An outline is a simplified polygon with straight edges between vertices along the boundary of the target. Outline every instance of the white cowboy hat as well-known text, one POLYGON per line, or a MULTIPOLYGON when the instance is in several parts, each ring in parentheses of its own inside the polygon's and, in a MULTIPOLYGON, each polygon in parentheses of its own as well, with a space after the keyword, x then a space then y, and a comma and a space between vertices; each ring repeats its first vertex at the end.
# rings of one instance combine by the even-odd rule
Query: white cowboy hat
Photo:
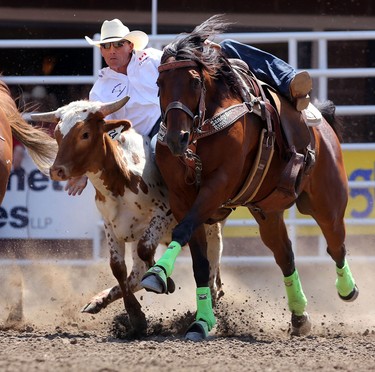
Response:
POLYGON ((129 41, 133 43, 135 50, 143 50, 148 43, 149 39, 147 34, 141 31, 132 31, 130 32, 129 28, 124 25, 119 19, 114 19, 110 21, 107 20, 103 22, 101 29, 100 40, 93 40, 87 36, 85 36, 86 41, 90 44, 100 47, 100 44, 111 42, 119 41, 124 39, 129 41))

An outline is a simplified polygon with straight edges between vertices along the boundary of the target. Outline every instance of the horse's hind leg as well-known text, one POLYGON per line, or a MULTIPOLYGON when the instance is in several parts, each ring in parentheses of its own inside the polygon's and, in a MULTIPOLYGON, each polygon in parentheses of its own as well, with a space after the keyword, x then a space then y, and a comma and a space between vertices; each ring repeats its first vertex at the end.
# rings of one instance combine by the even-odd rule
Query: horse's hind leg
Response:
POLYGON ((264 219, 256 213, 253 214, 259 225, 260 233, 263 243, 273 252, 275 260, 284 275, 284 281, 288 302, 288 307, 292 314, 292 334, 297 335, 302 335, 307 334, 311 328, 310 318, 305 310, 307 304, 307 300, 302 288, 301 282, 296 267, 295 269, 294 255, 283 217, 283 212, 274 212, 266 215, 264 219))
POLYGON ((336 220, 330 220, 326 222, 322 222, 322 220, 317 220, 318 223, 327 241, 327 251, 328 253, 336 263, 336 272, 337 276, 336 281, 336 286, 339 296, 342 300, 350 302, 355 300, 359 293, 346 258, 346 250, 344 241, 345 237, 345 228, 343 218, 336 220))
POLYGON ((297 206, 301 213, 311 214, 320 227, 327 243, 327 251, 336 264, 336 270, 337 276, 336 283, 336 287, 340 298, 345 301, 354 301, 357 297, 359 293, 346 258, 344 213, 345 211, 347 196, 344 188, 341 194, 336 187, 331 196, 327 191, 316 193, 313 197, 303 192, 297 202, 297 206), (319 207, 311 207, 314 205, 319 207))

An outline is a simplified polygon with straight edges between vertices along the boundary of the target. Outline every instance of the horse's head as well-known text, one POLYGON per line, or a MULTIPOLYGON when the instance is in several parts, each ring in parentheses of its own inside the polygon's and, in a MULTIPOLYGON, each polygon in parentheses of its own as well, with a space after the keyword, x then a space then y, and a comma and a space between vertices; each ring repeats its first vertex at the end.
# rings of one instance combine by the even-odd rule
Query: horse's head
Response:
POLYGON ((222 102, 229 97, 237 94, 233 76, 228 61, 220 51, 211 47, 206 43, 207 39, 224 30, 228 25, 217 16, 213 16, 207 21, 194 29, 192 33, 186 34, 165 47, 162 55, 158 81, 160 97, 160 103, 163 116, 163 121, 166 127, 166 133, 164 138, 172 154, 179 156, 184 154, 190 142, 194 140, 196 135, 200 130, 205 118, 211 116, 216 112, 217 108, 223 106, 222 102))
POLYGON ((160 91, 160 103, 163 116, 163 122, 167 129, 165 140, 171 152, 176 156, 183 155, 187 148, 192 138, 192 134, 203 118, 204 110, 204 86, 202 76, 196 63, 192 60, 181 60, 177 61, 172 58, 160 65, 159 70, 160 74, 158 79, 158 83, 160 91))

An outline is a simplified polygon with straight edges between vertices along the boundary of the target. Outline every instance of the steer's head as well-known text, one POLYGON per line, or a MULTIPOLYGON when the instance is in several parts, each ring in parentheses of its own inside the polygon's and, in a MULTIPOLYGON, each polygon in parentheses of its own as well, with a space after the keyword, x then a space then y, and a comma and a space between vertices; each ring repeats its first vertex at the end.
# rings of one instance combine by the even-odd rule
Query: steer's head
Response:
POLYGON ((55 162, 50 169, 50 175, 52 179, 61 181, 66 180, 71 177, 81 176, 87 172, 96 172, 101 169, 101 163, 105 154, 105 147, 104 134, 122 126, 122 130, 128 129, 132 124, 126 120, 103 120, 106 116, 120 109, 130 98, 126 97, 121 100, 109 103, 93 102, 85 100, 73 102, 52 112, 36 114, 30 115, 33 120, 57 123, 55 130, 55 137, 59 147, 55 162))

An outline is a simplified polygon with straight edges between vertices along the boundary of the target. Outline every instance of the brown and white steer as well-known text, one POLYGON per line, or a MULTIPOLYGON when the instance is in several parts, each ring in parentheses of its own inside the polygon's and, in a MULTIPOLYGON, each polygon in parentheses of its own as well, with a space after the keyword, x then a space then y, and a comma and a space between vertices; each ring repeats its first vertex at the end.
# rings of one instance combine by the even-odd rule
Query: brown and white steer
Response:
MULTIPOLYGON (((64 180, 86 174, 96 190, 95 201, 103 219, 106 239, 110 254, 110 267, 119 285, 107 289, 94 296, 81 311, 95 314, 112 302, 122 297, 131 323, 135 330, 142 331, 147 327, 145 316, 133 292, 141 289, 140 280, 149 267, 153 266, 155 250, 160 243, 167 244, 171 238, 171 232, 176 223, 169 208, 167 191, 153 159, 149 138, 138 134, 131 128, 131 124, 128 120, 105 121, 105 117, 123 106, 127 102, 127 98, 111 103, 90 102, 85 100, 73 102, 53 112, 32 115, 32 119, 56 122, 55 135, 59 148, 56 159, 50 170, 50 177, 55 180, 64 180), (128 276, 124 258, 125 254, 125 244, 131 244, 133 264, 131 272, 128 276), (122 125, 122 133, 114 141, 110 136, 122 125)), ((221 224, 208 226, 208 256, 212 273, 210 284, 214 300, 222 294, 219 267, 222 249, 221 224)), ((168 284, 169 293, 174 291, 174 284, 172 280, 168 284)))

